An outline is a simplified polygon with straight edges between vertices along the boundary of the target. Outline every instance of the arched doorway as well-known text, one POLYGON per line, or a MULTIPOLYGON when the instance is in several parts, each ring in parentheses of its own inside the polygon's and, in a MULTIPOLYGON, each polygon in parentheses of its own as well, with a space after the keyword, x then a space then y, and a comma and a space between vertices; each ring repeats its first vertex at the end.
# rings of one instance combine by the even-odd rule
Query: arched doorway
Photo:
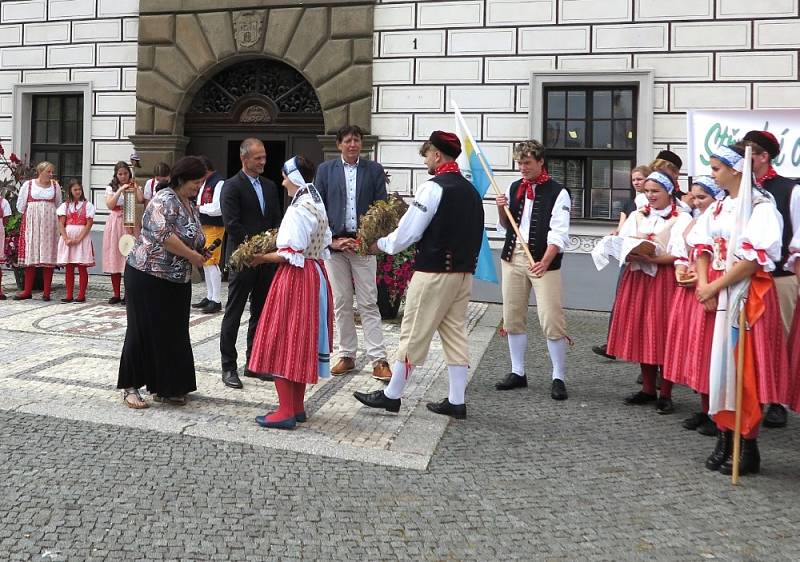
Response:
POLYGON ((280 185, 282 163, 292 155, 302 153, 318 164, 323 160, 323 151, 317 136, 324 134, 323 112, 315 90, 301 73, 285 63, 269 58, 258 58, 232 65, 219 72, 207 81, 195 95, 185 116, 185 136, 189 138, 186 154, 204 154, 210 158, 219 172, 229 178, 240 169, 238 149, 243 138, 254 136, 264 141, 268 155, 265 175, 280 185))

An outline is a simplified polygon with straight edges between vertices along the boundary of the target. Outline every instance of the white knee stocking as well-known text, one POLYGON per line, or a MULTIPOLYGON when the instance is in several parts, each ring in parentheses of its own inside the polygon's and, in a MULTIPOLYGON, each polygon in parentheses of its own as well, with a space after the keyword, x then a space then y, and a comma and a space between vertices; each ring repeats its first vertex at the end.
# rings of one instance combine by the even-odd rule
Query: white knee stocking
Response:
POLYGON ((564 379, 566 374, 566 356, 568 345, 568 341, 566 337, 563 337, 557 340, 547 340, 548 351, 553 368, 552 377, 554 379, 564 379))
POLYGON ((212 301, 217 302, 221 302, 221 271, 217 265, 212 265, 203 267, 204 271, 207 289, 207 298, 212 301))
POLYGON ((459 365, 448 365, 449 383, 449 394, 448 399, 451 404, 456 405, 460 405, 465 403, 465 390, 467 385, 468 371, 468 367, 459 365))
POLYGON ((527 333, 517 334, 511 334, 509 333, 507 337, 511 360, 512 372, 519 376, 525 376, 525 356, 527 345, 527 333))
POLYGON ((392 377, 388 385, 384 391, 384 393, 387 398, 394 399, 401 398, 406 385, 413 371, 413 366, 412 366, 400 361, 395 361, 392 367, 392 377))

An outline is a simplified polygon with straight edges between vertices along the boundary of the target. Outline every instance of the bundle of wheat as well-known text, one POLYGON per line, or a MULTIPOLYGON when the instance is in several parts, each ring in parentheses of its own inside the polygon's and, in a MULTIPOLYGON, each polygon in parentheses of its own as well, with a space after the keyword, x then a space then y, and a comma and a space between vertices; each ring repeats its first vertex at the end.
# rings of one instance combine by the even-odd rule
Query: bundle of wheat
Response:
POLYGON ((242 243, 233 253, 228 260, 228 268, 234 271, 240 271, 246 267, 251 267, 251 263, 255 255, 271 253, 277 250, 277 246, 276 242, 278 229, 272 229, 267 231, 253 236, 242 243))
POLYGON ((358 253, 362 255, 368 253, 369 247, 379 239, 388 235, 396 229, 400 220, 408 208, 408 205, 398 193, 391 193, 388 201, 378 200, 372 204, 366 214, 361 217, 357 238, 359 246, 358 253))

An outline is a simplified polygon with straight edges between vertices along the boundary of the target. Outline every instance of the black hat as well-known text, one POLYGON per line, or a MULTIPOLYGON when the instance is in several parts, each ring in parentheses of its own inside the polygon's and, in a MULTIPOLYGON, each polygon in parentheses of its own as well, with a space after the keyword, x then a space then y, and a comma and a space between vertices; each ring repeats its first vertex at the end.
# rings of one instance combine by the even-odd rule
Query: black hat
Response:
POLYGON ((760 131, 754 130, 749 132, 744 136, 743 140, 752 142, 760 147, 770 155, 770 159, 775 159, 780 153, 780 144, 776 137, 771 133, 767 131, 760 131))
POLYGON ((678 169, 682 168, 682 161, 680 157, 675 153, 669 150, 662 150, 657 155, 656 159, 660 159, 665 160, 675 165, 678 169))
POLYGON ((456 134, 437 130, 432 133, 428 141, 435 147, 443 153, 455 159, 460 155, 462 150, 460 141, 456 134))

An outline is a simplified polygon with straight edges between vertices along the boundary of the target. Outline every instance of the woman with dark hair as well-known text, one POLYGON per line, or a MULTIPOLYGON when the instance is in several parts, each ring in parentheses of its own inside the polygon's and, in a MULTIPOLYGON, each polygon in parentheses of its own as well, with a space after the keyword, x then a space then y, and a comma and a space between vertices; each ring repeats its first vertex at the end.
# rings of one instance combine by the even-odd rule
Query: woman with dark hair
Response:
POLYGON ((667 414, 672 412, 671 385, 667 380, 662 383, 660 397, 656 392, 656 380, 659 369, 664 363, 666 350, 664 336, 667 326, 669 309, 676 286, 674 267, 675 257, 666 252, 673 235, 682 236, 692 217, 680 209, 674 193, 675 187, 671 178, 660 172, 653 172, 646 179, 644 190, 649 203, 634 213, 624 224, 619 236, 623 238, 622 249, 619 256, 620 261, 628 263, 620 283, 612 314, 612 320, 609 332, 607 352, 621 360, 641 364, 642 389, 624 399, 626 404, 637 405, 655 402, 657 413, 667 414))
POLYGON ((145 204, 148 204, 156 192, 159 191, 159 186, 166 186, 169 182, 171 170, 170 166, 164 162, 158 162, 153 169, 153 177, 146 181, 143 190, 143 195, 145 200, 145 204))
POLYGON ((74 286, 74 270, 78 268, 79 278, 79 293, 75 302, 84 302, 88 281, 88 268, 95 266, 94 251, 90 235, 95 213, 95 206, 86 200, 81 182, 76 178, 72 178, 68 183, 66 190, 67 199, 57 210, 60 238, 58 244, 58 264, 65 266, 66 297, 60 300, 65 303, 73 302, 74 286))
POLYGON ((132 179, 132 174, 129 164, 120 160, 114 167, 114 175, 105 192, 107 208, 112 212, 107 217, 103 233, 103 241, 102 264, 103 272, 111 275, 113 295, 109 300, 109 304, 116 304, 122 302, 121 289, 122 274, 125 268, 125 258, 119 250, 119 240, 126 233, 123 218, 123 211, 125 202, 123 194, 127 189, 134 189, 137 203, 144 203, 145 199, 142 188, 132 179))
POLYGON ((155 400, 177 405, 186 404, 186 394, 196 390, 195 370, 189 334, 189 316, 191 296, 191 265, 201 268, 207 256, 204 249, 205 239, 201 229, 198 212, 193 203, 207 169, 199 158, 190 156, 180 159, 173 167, 169 187, 156 193, 144 213, 141 234, 127 260, 125 275, 127 303, 127 329, 119 367, 118 388, 123 390, 123 400, 128 407, 137 409, 149 407, 138 392, 145 385, 155 400))
POLYGON ((319 193, 311 182, 314 176, 314 165, 302 155, 285 162, 283 169, 283 185, 293 200, 281 223, 277 238, 277 251, 255 257, 252 264, 273 263, 280 265, 270 288, 264 310, 270 312, 260 317, 248 366, 249 371, 273 375, 279 399, 278 411, 256 417, 256 422, 264 428, 293 429, 297 422, 306 422, 304 397, 307 384, 316 384, 319 377, 326 378, 330 376, 330 354, 333 333, 332 296, 327 273, 323 260, 329 257, 328 248, 332 241, 326 210, 319 193))

